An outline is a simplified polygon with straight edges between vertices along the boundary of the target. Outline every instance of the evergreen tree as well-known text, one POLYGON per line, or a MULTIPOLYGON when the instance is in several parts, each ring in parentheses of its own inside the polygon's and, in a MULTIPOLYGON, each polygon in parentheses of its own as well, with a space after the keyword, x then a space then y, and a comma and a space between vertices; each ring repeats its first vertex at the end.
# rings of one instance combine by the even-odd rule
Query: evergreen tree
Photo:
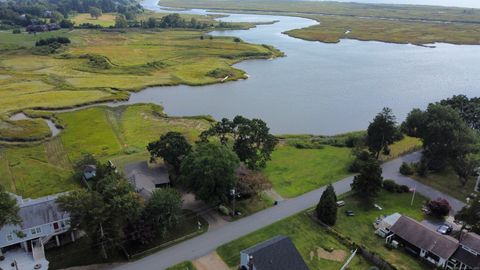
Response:
POLYGON ((337 198, 333 186, 330 184, 322 194, 319 203, 317 204, 316 211, 317 217, 324 223, 328 225, 332 226, 336 223, 337 213, 337 203, 336 205, 337 198))

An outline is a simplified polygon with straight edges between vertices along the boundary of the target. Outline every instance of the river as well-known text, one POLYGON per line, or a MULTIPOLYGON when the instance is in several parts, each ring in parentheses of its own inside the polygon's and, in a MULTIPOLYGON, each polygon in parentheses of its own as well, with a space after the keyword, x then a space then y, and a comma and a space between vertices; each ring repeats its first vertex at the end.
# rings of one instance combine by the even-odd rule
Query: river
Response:
MULTIPOLYGON (((198 87, 184 86, 162 87, 152 87, 133 94, 127 103, 152 102, 164 105, 167 114, 176 116, 208 114, 218 119, 240 115, 264 119, 276 134, 290 133, 335 134, 355 130, 365 129, 372 118, 385 106, 391 107, 400 122, 412 108, 424 108, 430 103, 457 94, 472 96, 480 94, 480 46, 440 44, 435 44, 435 48, 427 48, 418 46, 349 40, 343 40, 337 44, 329 44, 301 40, 282 34, 283 31, 314 25, 315 21, 297 17, 231 14, 222 21, 279 21, 270 25, 261 25, 249 30, 213 31, 212 35, 237 36, 248 42, 272 45, 286 53, 286 57, 269 60, 255 60, 242 62, 234 66, 247 72, 251 78, 246 80, 198 87)), ((154 0, 148 0, 143 3, 146 8, 161 11, 154 0)), ((205 14, 205 10, 191 10, 186 13, 205 14)))

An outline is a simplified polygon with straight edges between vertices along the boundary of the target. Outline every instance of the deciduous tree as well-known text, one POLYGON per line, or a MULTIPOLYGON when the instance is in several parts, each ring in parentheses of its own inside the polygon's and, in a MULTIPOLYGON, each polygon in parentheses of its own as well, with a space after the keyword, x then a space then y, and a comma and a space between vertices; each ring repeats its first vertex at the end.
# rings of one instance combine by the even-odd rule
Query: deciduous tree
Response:
POLYGON ((154 191, 146 204, 145 209, 144 215, 147 221, 152 223, 155 231, 160 232, 161 235, 165 235, 168 230, 177 224, 179 217, 181 213, 182 203, 181 195, 175 189, 169 188, 162 189, 158 189, 154 191))
POLYGON ((153 160, 159 157, 163 158, 165 162, 172 166, 175 173, 175 175, 179 175, 182 159, 186 157, 191 151, 191 146, 182 134, 177 132, 168 132, 160 137, 159 141, 155 141, 148 144, 147 149, 150 153, 152 161, 153 160))
POLYGON ((18 209, 17 203, 15 199, 12 195, 5 191, 4 187, 0 184, 0 228, 7 224, 17 224, 21 222, 20 218, 18 215, 19 207, 18 209))
POLYGON ((99 17, 103 15, 101 9, 96 7, 90 7, 89 10, 89 12, 92 18, 98 19, 99 17))
POLYGON ((382 174, 382 169, 379 164, 377 160, 372 158, 364 164, 360 170, 359 175, 355 176, 352 184, 351 185, 352 190, 360 197, 368 201, 377 195, 381 191, 383 179, 382 174))
POLYGON ((238 156, 224 145, 212 143, 199 143, 194 149, 182 162, 181 169, 182 174, 181 179, 189 189, 193 190, 197 197, 209 203, 215 204, 228 201, 228 196, 229 192, 235 185, 236 180, 235 171, 239 164, 238 156))

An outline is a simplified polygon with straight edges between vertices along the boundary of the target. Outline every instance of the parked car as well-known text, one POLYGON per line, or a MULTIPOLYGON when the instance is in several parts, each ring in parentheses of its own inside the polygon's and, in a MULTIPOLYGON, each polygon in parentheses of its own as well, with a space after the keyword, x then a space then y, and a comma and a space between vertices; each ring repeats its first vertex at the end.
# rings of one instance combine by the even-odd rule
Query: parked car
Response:
POLYGON ((351 210, 346 210, 345 212, 346 216, 354 216, 355 215, 353 211, 351 210))
POLYGON ((442 225, 437 228, 437 232, 441 233, 439 234, 447 235, 451 233, 453 229, 452 226, 451 226, 447 224, 444 224, 442 225))
POLYGON ((338 207, 341 207, 345 205, 345 202, 342 200, 338 201, 336 203, 338 207))

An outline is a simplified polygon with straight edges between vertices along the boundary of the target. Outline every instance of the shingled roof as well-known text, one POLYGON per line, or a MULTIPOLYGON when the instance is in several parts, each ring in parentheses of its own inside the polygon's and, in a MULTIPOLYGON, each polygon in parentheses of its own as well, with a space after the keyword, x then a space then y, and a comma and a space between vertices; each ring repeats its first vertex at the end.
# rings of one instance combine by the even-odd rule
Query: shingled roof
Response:
POLYGON ((447 259, 453 255, 459 246, 459 241, 449 236, 439 234, 434 230, 419 222, 406 216, 401 216, 398 220, 390 229, 393 233, 410 243, 420 248, 433 253, 440 257, 447 259))
POLYGON ((305 262, 293 243, 288 237, 282 236, 278 236, 260 244, 245 250, 241 252, 247 254, 252 258, 256 270, 309 270, 305 262))
POLYGON ((478 253, 480 253, 480 236, 477 234, 470 232, 469 232, 461 235, 460 244, 463 246, 465 246, 473 250, 478 253))

